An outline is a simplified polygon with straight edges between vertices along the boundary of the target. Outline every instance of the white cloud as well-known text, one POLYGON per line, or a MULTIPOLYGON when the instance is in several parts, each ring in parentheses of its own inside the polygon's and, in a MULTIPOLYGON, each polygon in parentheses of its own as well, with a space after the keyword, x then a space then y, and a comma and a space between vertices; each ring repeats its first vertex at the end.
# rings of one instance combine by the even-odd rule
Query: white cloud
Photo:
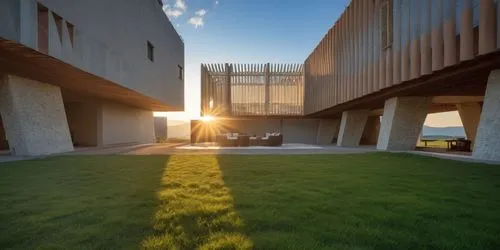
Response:
POLYGON ((201 9, 195 12, 196 15, 201 17, 202 16, 206 15, 207 11, 205 9, 201 9))
POLYGON ((176 2, 174 6, 179 9, 183 11, 184 12, 187 10, 187 6, 184 0, 176 0, 176 2))
POLYGON ((215 4, 218 5, 219 3, 219 1, 215 1, 215 4))
POLYGON ((176 18, 182 15, 183 13, 182 11, 178 9, 174 9, 172 8, 168 5, 164 5, 163 8, 164 11, 166 15, 170 18, 176 18))
POLYGON ((196 17, 191 17, 188 21, 188 23, 193 25, 196 28, 203 27, 204 25, 204 21, 203 17, 199 16, 194 16, 196 17))

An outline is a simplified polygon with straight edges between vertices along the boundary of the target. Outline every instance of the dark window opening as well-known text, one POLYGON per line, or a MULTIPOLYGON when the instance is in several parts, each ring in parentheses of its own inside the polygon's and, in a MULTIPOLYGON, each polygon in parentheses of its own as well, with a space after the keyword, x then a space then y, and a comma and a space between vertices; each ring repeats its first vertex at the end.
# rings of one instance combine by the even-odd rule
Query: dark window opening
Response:
POLYGON ((44 6, 40 4, 38 4, 37 12, 38 18, 38 50, 41 52, 48 54, 48 46, 49 48, 48 35, 49 18, 48 13, 49 13, 48 9, 44 6))
POLYGON ((61 17, 54 13, 52 13, 56 24, 58 33, 58 34, 62 45, 62 35, 63 21, 62 17, 61 17))
POLYGON ((147 44, 147 55, 149 60, 153 62, 154 60, 154 47, 151 42, 148 41, 147 44))
POLYGON ((74 46, 74 25, 72 25, 72 24, 68 22, 66 23, 67 27, 69 36, 72 46, 74 46))
POLYGON ((384 0, 382 3, 380 12, 381 32, 381 37, 382 49, 385 49, 391 46, 393 41, 393 13, 392 0, 384 0))
POLYGON ((178 67, 178 78, 179 80, 183 80, 184 70, 183 72, 183 67, 179 65, 177 65, 178 67))
POLYGON ((163 6, 163 4, 162 0, 157 0, 158 4, 161 6, 163 6))

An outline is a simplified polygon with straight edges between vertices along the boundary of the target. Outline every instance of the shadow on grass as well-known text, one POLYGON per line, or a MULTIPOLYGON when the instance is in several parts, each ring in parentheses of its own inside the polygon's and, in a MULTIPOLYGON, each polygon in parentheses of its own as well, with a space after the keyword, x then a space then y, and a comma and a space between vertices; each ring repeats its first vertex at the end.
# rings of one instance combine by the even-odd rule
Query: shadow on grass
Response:
POLYGON ((138 243, 143 239, 144 233, 151 230, 151 215, 155 210, 157 203, 155 193, 161 183, 158 178, 162 173, 167 157, 163 156, 65 156, 0 164, 0 249, 121 249, 136 248, 138 243))
POLYGON ((215 156, 208 155, 204 156, 176 155, 170 157, 162 177, 162 188, 156 193, 159 201, 159 207, 154 215, 153 222, 154 232, 146 237, 141 244, 141 248, 152 249, 251 249, 253 244, 243 233, 244 223, 234 209, 232 197, 222 178, 218 162, 215 156))

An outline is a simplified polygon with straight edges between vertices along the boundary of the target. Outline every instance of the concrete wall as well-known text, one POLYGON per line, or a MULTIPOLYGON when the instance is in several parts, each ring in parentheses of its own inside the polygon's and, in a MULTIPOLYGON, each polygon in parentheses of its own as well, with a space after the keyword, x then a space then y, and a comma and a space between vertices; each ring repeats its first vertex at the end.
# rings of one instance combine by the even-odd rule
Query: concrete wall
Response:
POLYGON ((144 144, 155 142, 153 111, 143 110, 117 103, 107 102, 103 102, 100 108, 98 126, 98 144, 102 146, 108 145, 119 144, 139 143, 144 144))
POLYGON ((284 119, 283 122, 283 126, 282 133, 284 137, 284 143, 295 143, 316 144, 317 142, 317 137, 319 122, 319 120, 313 119, 284 119))
POLYGON ((77 146, 98 146, 98 123, 100 108, 98 104, 87 102, 73 102, 71 103, 65 103, 65 108, 69 127, 73 142, 77 146))
POLYGON ((7 39, 11 40, 20 41, 20 34, 19 30, 20 24, 20 0, 3 0, 0 4, 0 23, 3 25, 0 25, 0 36, 7 39))
POLYGON ((167 117, 154 117, 155 136, 157 141, 159 140, 157 139, 162 139, 166 140, 168 137, 168 122, 167 117))
POLYGON ((28 156, 41 155, 64 152, 73 150, 68 124, 66 117, 60 88, 52 85, 22 78, 14 76, 3 76, 0 93, 0 112, 12 155, 28 156))
POLYGON ((320 145, 326 145, 336 143, 337 138, 338 140, 338 135, 340 127, 340 119, 323 119, 319 121, 319 122, 317 134, 317 139, 316 143, 320 145))
MULTIPOLYGON (((142 1, 134 0, 38 0, 41 4, 64 19, 60 35, 53 14, 49 12, 49 55, 95 75, 99 76, 168 104, 181 111, 184 107, 184 81, 178 78, 178 65, 184 67, 184 43, 164 13, 156 0, 146 0, 142 1), (149 40, 154 46, 154 63, 147 58, 147 44, 149 40), (74 25, 74 38, 72 42, 67 24, 74 25)), ((0 37, 16 41, 33 48, 37 49, 37 0, 1 0, 0 7, 0 37)))
POLYGON ((367 120, 360 143, 362 145, 376 145, 377 143, 380 127, 380 117, 378 116, 369 116, 367 120))

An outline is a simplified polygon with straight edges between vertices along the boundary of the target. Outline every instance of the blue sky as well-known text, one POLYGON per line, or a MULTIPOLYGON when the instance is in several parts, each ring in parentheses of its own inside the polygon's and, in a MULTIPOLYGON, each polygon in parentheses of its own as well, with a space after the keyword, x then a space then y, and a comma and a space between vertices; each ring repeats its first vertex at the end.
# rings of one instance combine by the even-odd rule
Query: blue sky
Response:
POLYGON ((264 63, 268 62, 281 63, 302 63, 347 6, 349 0, 270 1, 260 0, 163 0, 165 10, 174 26, 183 38, 185 45, 185 80, 186 118, 192 118, 199 115, 200 77, 200 63, 264 63))
MULTIPOLYGON (((306 1, 286 0, 163 0, 165 12, 178 32, 183 38, 185 45, 185 114, 168 114, 168 116, 177 119, 191 119, 199 116, 200 98, 200 63, 207 63, 302 63, 327 32, 333 25, 348 4, 351 0, 310 0, 306 1)), ((437 126, 460 126, 456 112, 444 117, 440 116, 431 116, 425 124, 437 126)))

